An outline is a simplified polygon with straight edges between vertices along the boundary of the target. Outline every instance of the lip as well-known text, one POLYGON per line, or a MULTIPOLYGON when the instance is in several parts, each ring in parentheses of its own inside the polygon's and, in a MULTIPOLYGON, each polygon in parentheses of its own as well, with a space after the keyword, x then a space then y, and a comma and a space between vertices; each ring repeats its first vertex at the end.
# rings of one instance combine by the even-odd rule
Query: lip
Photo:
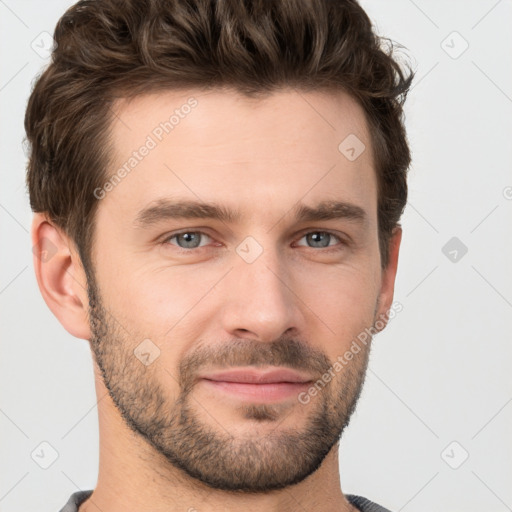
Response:
POLYGON ((236 383, 259 384, 284 383, 308 383, 313 380, 309 375, 284 367, 276 367, 265 370, 259 370, 252 368, 246 367, 202 374, 199 378, 215 381, 236 383))
POLYGON ((287 382, 258 384, 254 384, 235 382, 227 382, 204 379, 201 382, 205 383, 208 387, 218 392, 226 393, 239 399, 257 402, 273 402, 296 397, 301 391, 305 391, 310 385, 310 383, 295 383, 287 382))
POLYGON ((251 368, 241 368, 206 374, 201 375, 201 381, 217 392, 226 393, 239 399, 260 402, 273 402, 293 397, 310 386, 312 380, 309 376, 287 368, 275 368, 264 371, 251 368))

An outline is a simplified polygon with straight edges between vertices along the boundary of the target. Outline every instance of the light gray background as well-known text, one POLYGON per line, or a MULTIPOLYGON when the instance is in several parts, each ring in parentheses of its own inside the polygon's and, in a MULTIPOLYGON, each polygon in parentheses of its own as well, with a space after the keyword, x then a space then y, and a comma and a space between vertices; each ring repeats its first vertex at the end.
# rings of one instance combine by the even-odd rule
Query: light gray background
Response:
MULTIPOLYGON (((402 221, 404 231, 395 296, 404 308, 375 339, 366 384, 356 412, 342 440, 340 454, 341 483, 344 492, 361 494, 395 511, 505 512, 512 509, 512 381, 510 374, 512 347, 509 323, 512 311, 512 199, 512 76, 511 1, 365 0, 361 1, 380 33, 403 45, 418 74, 406 106, 406 121, 413 157, 409 180, 410 199, 402 221), (441 250, 455 236, 469 251, 452 262, 441 250), (466 40, 469 48, 458 56, 466 40)), ((52 33, 57 20, 72 1, 0 0, 1 59, 0 92, 1 159, 0 222, 2 237, 0 275, 1 353, 0 362, 0 512, 56 512, 77 489, 92 489, 96 484, 98 460, 98 426, 91 357, 87 342, 70 336, 52 315, 40 295, 34 275, 29 231, 32 218, 24 185, 23 116, 32 81, 47 61, 30 47, 42 32, 52 33), (58 452, 58 459, 47 469, 42 469, 31 456, 46 441, 58 452)))

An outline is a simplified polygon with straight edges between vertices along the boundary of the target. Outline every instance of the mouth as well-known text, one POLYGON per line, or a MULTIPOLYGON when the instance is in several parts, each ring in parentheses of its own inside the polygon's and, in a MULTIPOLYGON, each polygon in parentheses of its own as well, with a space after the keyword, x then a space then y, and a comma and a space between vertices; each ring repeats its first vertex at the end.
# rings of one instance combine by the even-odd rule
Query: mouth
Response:
POLYGON ((240 368, 200 375, 200 380, 206 384, 210 389, 236 397, 240 399, 262 402, 272 402, 291 398, 311 386, 312 380, 310 376, 287 368, 281 367, 263 371, 252 368, 240 368))

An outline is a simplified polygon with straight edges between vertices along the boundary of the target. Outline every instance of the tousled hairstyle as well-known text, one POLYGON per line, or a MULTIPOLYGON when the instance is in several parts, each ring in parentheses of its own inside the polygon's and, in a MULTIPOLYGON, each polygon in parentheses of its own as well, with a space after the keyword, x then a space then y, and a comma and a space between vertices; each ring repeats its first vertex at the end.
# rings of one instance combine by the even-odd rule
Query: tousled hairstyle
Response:
POLYGON ((378 190, 378 228, 381 265, 384 269, 389 261, 389 241, 407 203, 407 173, 411 159, 403 121, 403 107, 414 73, 410 68, 407 76, 394 55, 395 43, 376 34, 369 18, 356 0, 81 0, 66 11, 57 24, 54 35, 55 44, 49 64, 36 81, 27 105, 25 123, 29 152, 26 179, 32 211, 45 213, 50 221, 63 230, 75 243, 86 271, 91 270, 95 214, 99 201, 93 191, 108 181, 112 152, 109 129, 114 115, 113 106, 117 100, 160 91, 191 88, 197 89, 232 88, 249 97, 258 97, 288 87, 304 91, 335 90, 348 92, 364 109, 370 133, 378 190))

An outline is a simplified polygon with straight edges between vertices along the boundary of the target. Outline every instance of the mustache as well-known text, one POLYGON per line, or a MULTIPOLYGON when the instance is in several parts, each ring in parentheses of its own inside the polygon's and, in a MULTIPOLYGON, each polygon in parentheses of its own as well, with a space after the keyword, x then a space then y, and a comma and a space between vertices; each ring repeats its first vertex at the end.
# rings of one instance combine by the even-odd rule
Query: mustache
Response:
POLYGON ((237 338, 221 345, 206 343, 200 343, 193 352, 183 358, 179 366, 180 379, 183 389, 189 389, 193 384, 198 374, 202 371, 213 369, 227 369, 231 367, 244 366, 260 367, 269 366, 282 366, 320 376, 324 374, 332 366, 329 358, 322 352, 305 343, 289 338, 284 338, 270 342, 266 342, 250 339, 241 339, 237 338))

